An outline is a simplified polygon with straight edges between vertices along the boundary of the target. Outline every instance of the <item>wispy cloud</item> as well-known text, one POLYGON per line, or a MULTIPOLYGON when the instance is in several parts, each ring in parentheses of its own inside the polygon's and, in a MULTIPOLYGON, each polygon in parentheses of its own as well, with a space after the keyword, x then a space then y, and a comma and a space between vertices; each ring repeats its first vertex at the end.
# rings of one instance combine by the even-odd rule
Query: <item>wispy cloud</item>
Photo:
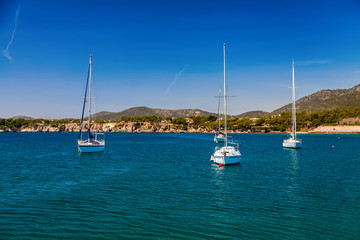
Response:
POLYGON ((187 64, 181 71, 176 74, 173 80, 168 87, 165 93, 166 96, 170 90, 182 74, 187 67, 187 64))
POLYGON ((17 28, 18 22, 18 17, 20 9, 20 6, 19 6, 16 12, 15 17, 15 24, 13 32, 11 36, 11 38, 7 45, 5 50, 2 51, 3 56, 7 58, 8 58, 8 60, 12 61, 13 59, 10 54, 9 49, 14 39, 15 33, 17 28))
POLYGON ((296 65, 304 66, 313 65, 319 65, 328 64, 329 62, 329 60, 308 60, 304 61, 300 61, 296 62, 296 65))

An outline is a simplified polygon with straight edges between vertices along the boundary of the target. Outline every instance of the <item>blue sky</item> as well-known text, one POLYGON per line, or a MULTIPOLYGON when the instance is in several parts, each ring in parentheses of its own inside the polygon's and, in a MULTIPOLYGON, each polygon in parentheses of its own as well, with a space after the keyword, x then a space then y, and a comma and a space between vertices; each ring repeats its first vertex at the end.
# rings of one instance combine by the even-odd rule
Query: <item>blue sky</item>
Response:
POLYGON ((121 111, 130 107, 141 106, 172 109, 197 108, 216 113, 218 88, 222 85, 223 67, 222 44, 226 42, 227 77, 229 94, 237 97, 230 99, 229 112, 235 114, 253 110, 271 111, 290 102, 291 68, 291 58, 295 59, 297 99, 322 89, 349 88, 360 83, 360 1, 173 1, 44 1, 38 0, 0 1, 0 117, 11 117, 17 115, 47 118, 80 117, 89 58, 89 54, 93 53, 96 103, 97 111, 121 111))

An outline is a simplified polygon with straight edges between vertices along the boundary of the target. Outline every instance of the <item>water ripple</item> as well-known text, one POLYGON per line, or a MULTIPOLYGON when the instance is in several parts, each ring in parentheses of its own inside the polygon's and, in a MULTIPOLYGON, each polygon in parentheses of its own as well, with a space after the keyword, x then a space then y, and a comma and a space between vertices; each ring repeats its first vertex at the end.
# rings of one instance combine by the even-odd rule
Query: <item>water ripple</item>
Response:
POLYGON ((241 165, 221 167, 210 163, 209 157, 213 150, 212 134, 107 134, 107 150, 102 154, 78 154, 76 147, 76 134, 48 133, 0 133, 0 232, 1 239, 283 239, 360 239, 360 152, 358 148, 360 137, 356 135, 341 136, 340 141, 336 135, 303 135, 304 148, 300 150, 283 149, 280 144, 285 135, 275 134, 248 134, 234 135, 234 139, 241 139, 243 159, 241 165), (333 150, 330 146, 337 145, 333 150))

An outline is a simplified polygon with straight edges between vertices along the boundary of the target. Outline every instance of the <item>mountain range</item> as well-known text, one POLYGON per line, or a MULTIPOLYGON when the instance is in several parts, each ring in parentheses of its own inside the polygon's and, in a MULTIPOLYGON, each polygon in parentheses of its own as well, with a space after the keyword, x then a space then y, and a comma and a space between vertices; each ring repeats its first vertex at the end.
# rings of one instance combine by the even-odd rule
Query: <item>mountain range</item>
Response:
MULTIPOLYGON (((325 110, 330 110, 338 108, 356 107, 360 105, 360 85, 357 85, 349 89, 327 89, 319 91, 304 97, 296 101, 297 111, 304 111, 312 113, 315 112, 321 112, 325 110)), ((169 116, 176 117, 201 116, 216 115, 216 113, 212 113, 196 109, 166 110, 168 109, 156 109, 145 107, 134 107, 117 113, 107 112, 100 112, 96 114, 96 119, 109 120, 114 120, 119 119, 123 116, 142 116, 151 115, 165 117, 169 116)), ((287 111, 290 111, 291 107, 291 103, 290 103, 271 112, 266 112, 259 110, 246 112, 235 116, 238 117, 260 117, 268 115, 277 114, 287 111)))
MULTIPOLYGON (((304 111, 312 113, 315 112, 321 112, 325 110, 330 110, 338 108, 356 107, 360 105, 360 84, 348 89, 324 89, 304 97, 296 101, 297 111, 304 111)), ((165 117, 169 116, 174 117, 203 116, 216 115, 216 113, 212 113, 196 109, 182 109, 178 110, 156 109, 145 107, 134 107, 117 113, 107 112, 100 112, 96 114, 96 119, 109 120, 114 120, 119 119, 123 116, 142 116, 151 115, 165 117)), ((277 114, 287 111, 290 111, 291 107, 291 102, 271 112, 266 112, 259 110, 246 112, 235 116, 238 117, 260 117, 268 115, 277 114)))
MULTIPOLYGON (((348 89, 327 89, 319 91, 304 97, 296 101, 296 107, 298 112, 304 111, 312 113, 317 112, 321 112, 325 110, 330 110, 338 108, 344 108, 360 106, 360 84, 348 89)), ((134 116, 147 116, 170 117, 178 117, 201 116, 217 115, 217 113, 213 113, 197 109, 184 109, 174 110, 151 108, 143 106, 141 107, 133 107, 120 112, 111 112, 103 111, 92 115, 92 117, 101 120, 118 120, 125 116, 133 117, 134 116)), ((277 114, 287 111, 290 111, 291 107, 291 103, 290 103, 269 113, 260 110, 247 112, 234 116, 237 117, 260 117, 268 115, 277 114)), ((33 119, 33 118, 26 116, 16 116, 12 119, 33 119)))

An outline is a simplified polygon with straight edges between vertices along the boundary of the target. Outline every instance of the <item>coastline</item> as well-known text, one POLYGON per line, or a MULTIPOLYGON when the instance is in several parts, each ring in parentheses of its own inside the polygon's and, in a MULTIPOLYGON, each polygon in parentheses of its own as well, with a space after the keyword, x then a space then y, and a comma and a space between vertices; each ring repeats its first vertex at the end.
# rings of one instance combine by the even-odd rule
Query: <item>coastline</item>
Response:
MULTIPOLYGON (((95 131, 109 133, 113 132, 126 133, 210 133, 214 134, 216 131, 209 127, 189 126, 185 129, 182 125, 166 122, 157 123, 143 122, 118 122, 114 123, 94 123, 91 127, 91 131, 95 131)), ((25 126, 0 129, 0 132, 65 132, 63 133, 72 132, 80 132, 80 125, 76 123, 66 123, 56 126, 49 124, 39 124, 35 126, 25 126)), ((360 134, 360 126, 333 125, 335 126, 320 126, 306 131, 296 132, 299 134, 360 134)), ((266 130, 257 131, 246 129, 237 129, 235 130, 229 130, 228 133, 279 133, 283 134, 289 132, 271 131, 264 131, 266 130)), ((84 124, 82 131, 87 131, 87 124, 84 124)))

